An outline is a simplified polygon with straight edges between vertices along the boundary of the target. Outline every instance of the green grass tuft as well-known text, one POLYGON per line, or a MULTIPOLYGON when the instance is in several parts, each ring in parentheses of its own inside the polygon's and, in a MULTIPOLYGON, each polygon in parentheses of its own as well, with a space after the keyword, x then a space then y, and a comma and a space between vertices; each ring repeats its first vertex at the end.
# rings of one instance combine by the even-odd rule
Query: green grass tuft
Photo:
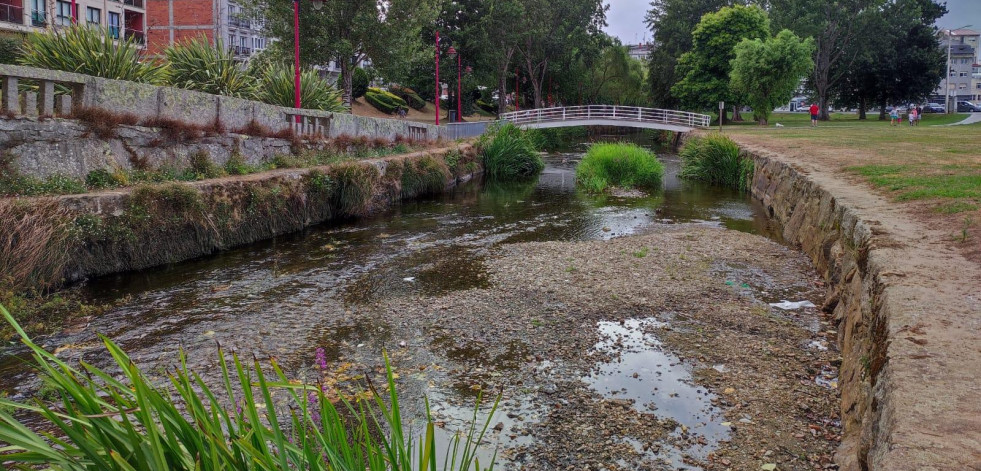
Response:
POLYGON ((480 138, 477 144, 483 155, 485 167, 485 171, 491 180, 516 180, 530 178, 536 176, 544 169, 545 165, 532 136, 527 132, 521 130, 509 122, 491 129, 480 138))
POLYGON ((657 159, 654 153, 635 144, 623 143, 606 143, 592 145, 576 170, 576 177, 577 183, 588 191, 598 193, 606 190, 611 187, 630 188, 655 189, 660 187, 664 173, 663 166, 657 159))
POLYGON ((754 164, 752 160, 743 156, 738 145, 728 137, 717 134, 713 134, 703 138, 694 138, 686 142, 680 153, 682 164, 680 175, 683 178, 703 181, 745 191, 749 190, 752 183, 754 164))

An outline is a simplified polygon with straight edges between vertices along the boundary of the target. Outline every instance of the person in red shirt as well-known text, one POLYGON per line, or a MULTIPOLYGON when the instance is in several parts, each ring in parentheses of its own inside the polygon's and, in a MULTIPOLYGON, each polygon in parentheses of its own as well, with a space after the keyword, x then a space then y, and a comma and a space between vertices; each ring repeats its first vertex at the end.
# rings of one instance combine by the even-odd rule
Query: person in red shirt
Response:
POLYGON ((809 109, 811 117, 811 123, 812 127, 816 126, 817 124, 819 108, 817 104, 813 103, 810 107, 809 109))

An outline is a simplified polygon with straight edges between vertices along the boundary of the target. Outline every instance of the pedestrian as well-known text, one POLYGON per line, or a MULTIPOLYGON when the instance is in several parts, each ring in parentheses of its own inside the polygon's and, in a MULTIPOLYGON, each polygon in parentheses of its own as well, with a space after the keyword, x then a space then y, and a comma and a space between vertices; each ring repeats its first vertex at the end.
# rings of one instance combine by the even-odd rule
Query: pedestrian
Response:
POLYGON ((910 126, 914 126, 916 125, 917 115, 917 111, 916 107, 910 107, 909 112, 909 118, 910 126))
POLYGON ((811 126, 814 127, 817 125, 819 107, 816 103, 812 103, 812 104, 809 109, 811 117, 811 126))
POLYGON ((916 117, 916 125, 918 126, 920 122, 921 118, 922 120, 923 111, 922 107, 920 105, 916 105, 916 112, 917 110, 916 117))
POLYGON ((891 127, 892 126, 897 126, 899 123, 899 115, 898 108, 897 106, 893 106, 890 112, 891 127))

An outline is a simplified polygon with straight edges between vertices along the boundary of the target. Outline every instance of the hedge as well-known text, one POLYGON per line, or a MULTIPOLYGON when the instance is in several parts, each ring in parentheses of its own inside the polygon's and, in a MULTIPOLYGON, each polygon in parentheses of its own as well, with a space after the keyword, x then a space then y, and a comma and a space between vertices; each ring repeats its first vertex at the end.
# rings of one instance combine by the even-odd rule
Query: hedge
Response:
POLYGON ((412 108, 420 111, 424 109, 427 103, 413 90, 407 87, 403 87, 395 85, 390 87, 389 92, 401 98, 412 108))
POLYGON ((409 109, 407 103, 401 98, 389 92, 376 88, 368 88, 365 97, 366 101, 380 111, 387 114, 393 114, 401 108, 409 109))

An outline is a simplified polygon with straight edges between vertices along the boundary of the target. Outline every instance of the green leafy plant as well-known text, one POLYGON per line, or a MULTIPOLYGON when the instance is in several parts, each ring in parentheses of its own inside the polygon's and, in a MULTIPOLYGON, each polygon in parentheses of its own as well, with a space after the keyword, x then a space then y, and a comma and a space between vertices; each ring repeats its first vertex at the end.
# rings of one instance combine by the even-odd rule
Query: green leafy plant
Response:
POLYGON ((663 176, 663 166, 652 152, 634 144, 624 143, 606 143, 592 145, 576 170, 576 179, 578 184, 590 192, 602 192, 611 187, 652 189, 660 187, 663 176))
MULTIPOLYGON (((0 441, 6 443, 4 461, 27 470, 37 466, 62 470, 215 470, 410 471, 437 470, 435 424, 428 412, 424 432, 416 439, 403 423, 392 367, 385 356, 388 393, 383 395, 369 383, 371 399, 355 404, 342 398, 343 407, 335 407, 320 385, 299 384, 290 381, 273 358, 271 365, 273 376, 268 377, 256 359, 250 366, 234 354, 229 356, 219 347, 218 360, 223 391, 213 389, 196 373, 188 369, 184 352, 177 357, 177 366, 168 373, 169 387, 155 386, 118 345, 106 337, 100 337, 119 375, 82 362, 75 368, 33 342, 2 305, 0 312, 31 352, 36 368, 57 394, 57 403, 22 404, 0 397, 0 441), (41 426, 54 433, 36 434, 5 410, 10 407, 37 414, 46 422, 41 426), (288 409, 280 408, 275 398, 283 398, 285 393, 288 409), (342 416, 346 413, 354 420, 350 426, 342 416)), ((476 409, 473 420, 463 436, 455 435, 448 446, 442 470, 453 471, 493 469, 493 460, 482 469, 475 453, 488 428, 491 418, 478 428, 476 409)))
POLYGON ((748 190, 751 186, 754 169, 754 164, 752 160, 743 156, 738 145, 728 137, 721 135, 716 134, 701 138, 694 138, 686 142, 680 153, 682 164, 680 175, 683 178, 698 180, 742 190, 748 190))
POLYGON ((502 180, 513 180, 524 179, 536 176, 544 169, 544 163, 534 140, 530 134, 509 123, 492 126, 487 132, 478 139, 477 146, 483 155, 485 170, 491 179, 502 180))
POLYGON ((158 84, 166 83, 167 69, 163 64, 147 61, 141 61, 141 48, 131 39, 114 39, 107 30, 98 30, 80 26, 66 28, 29 34, 24 43, 20 63, 27 66, 72 72, 106 78, 158 84))
POLYGON ((21 53, 21 47, 23 43, 23 39, 8 37, 0 37, 0 64, 15 64, 20 61, 21 53))
MULTIPOLYGON (((308 69, 301 71, 301 81, 300 94, 301 108, 335 112, 345 112, 349 110, 343 105, 340 92, 333 86, 318 75, 316 71, 308 69)), ((267 70, 263 82, 263 86, 259 96, 260 100, 267 103, 291 108, 295 106, 295 78, 294 71, 290 68, 279 66, 273 66, 267 70)))
POLYGON ((165 51, 169 64, 170 74, 169 83, 176 87, 220 95, 250 99, 257 95, 257 80, 249 74, 246 69, 235 62, 231 51, 220 41, 213 46, 205 39, 193 39, 189 41, 168 47, 165 51))
POLYGON ((355 68, 352 79, 352 99, 356 99, 364 96, 368 91, 370 85, 371 79, 367 71, 362 68, 355 68))

